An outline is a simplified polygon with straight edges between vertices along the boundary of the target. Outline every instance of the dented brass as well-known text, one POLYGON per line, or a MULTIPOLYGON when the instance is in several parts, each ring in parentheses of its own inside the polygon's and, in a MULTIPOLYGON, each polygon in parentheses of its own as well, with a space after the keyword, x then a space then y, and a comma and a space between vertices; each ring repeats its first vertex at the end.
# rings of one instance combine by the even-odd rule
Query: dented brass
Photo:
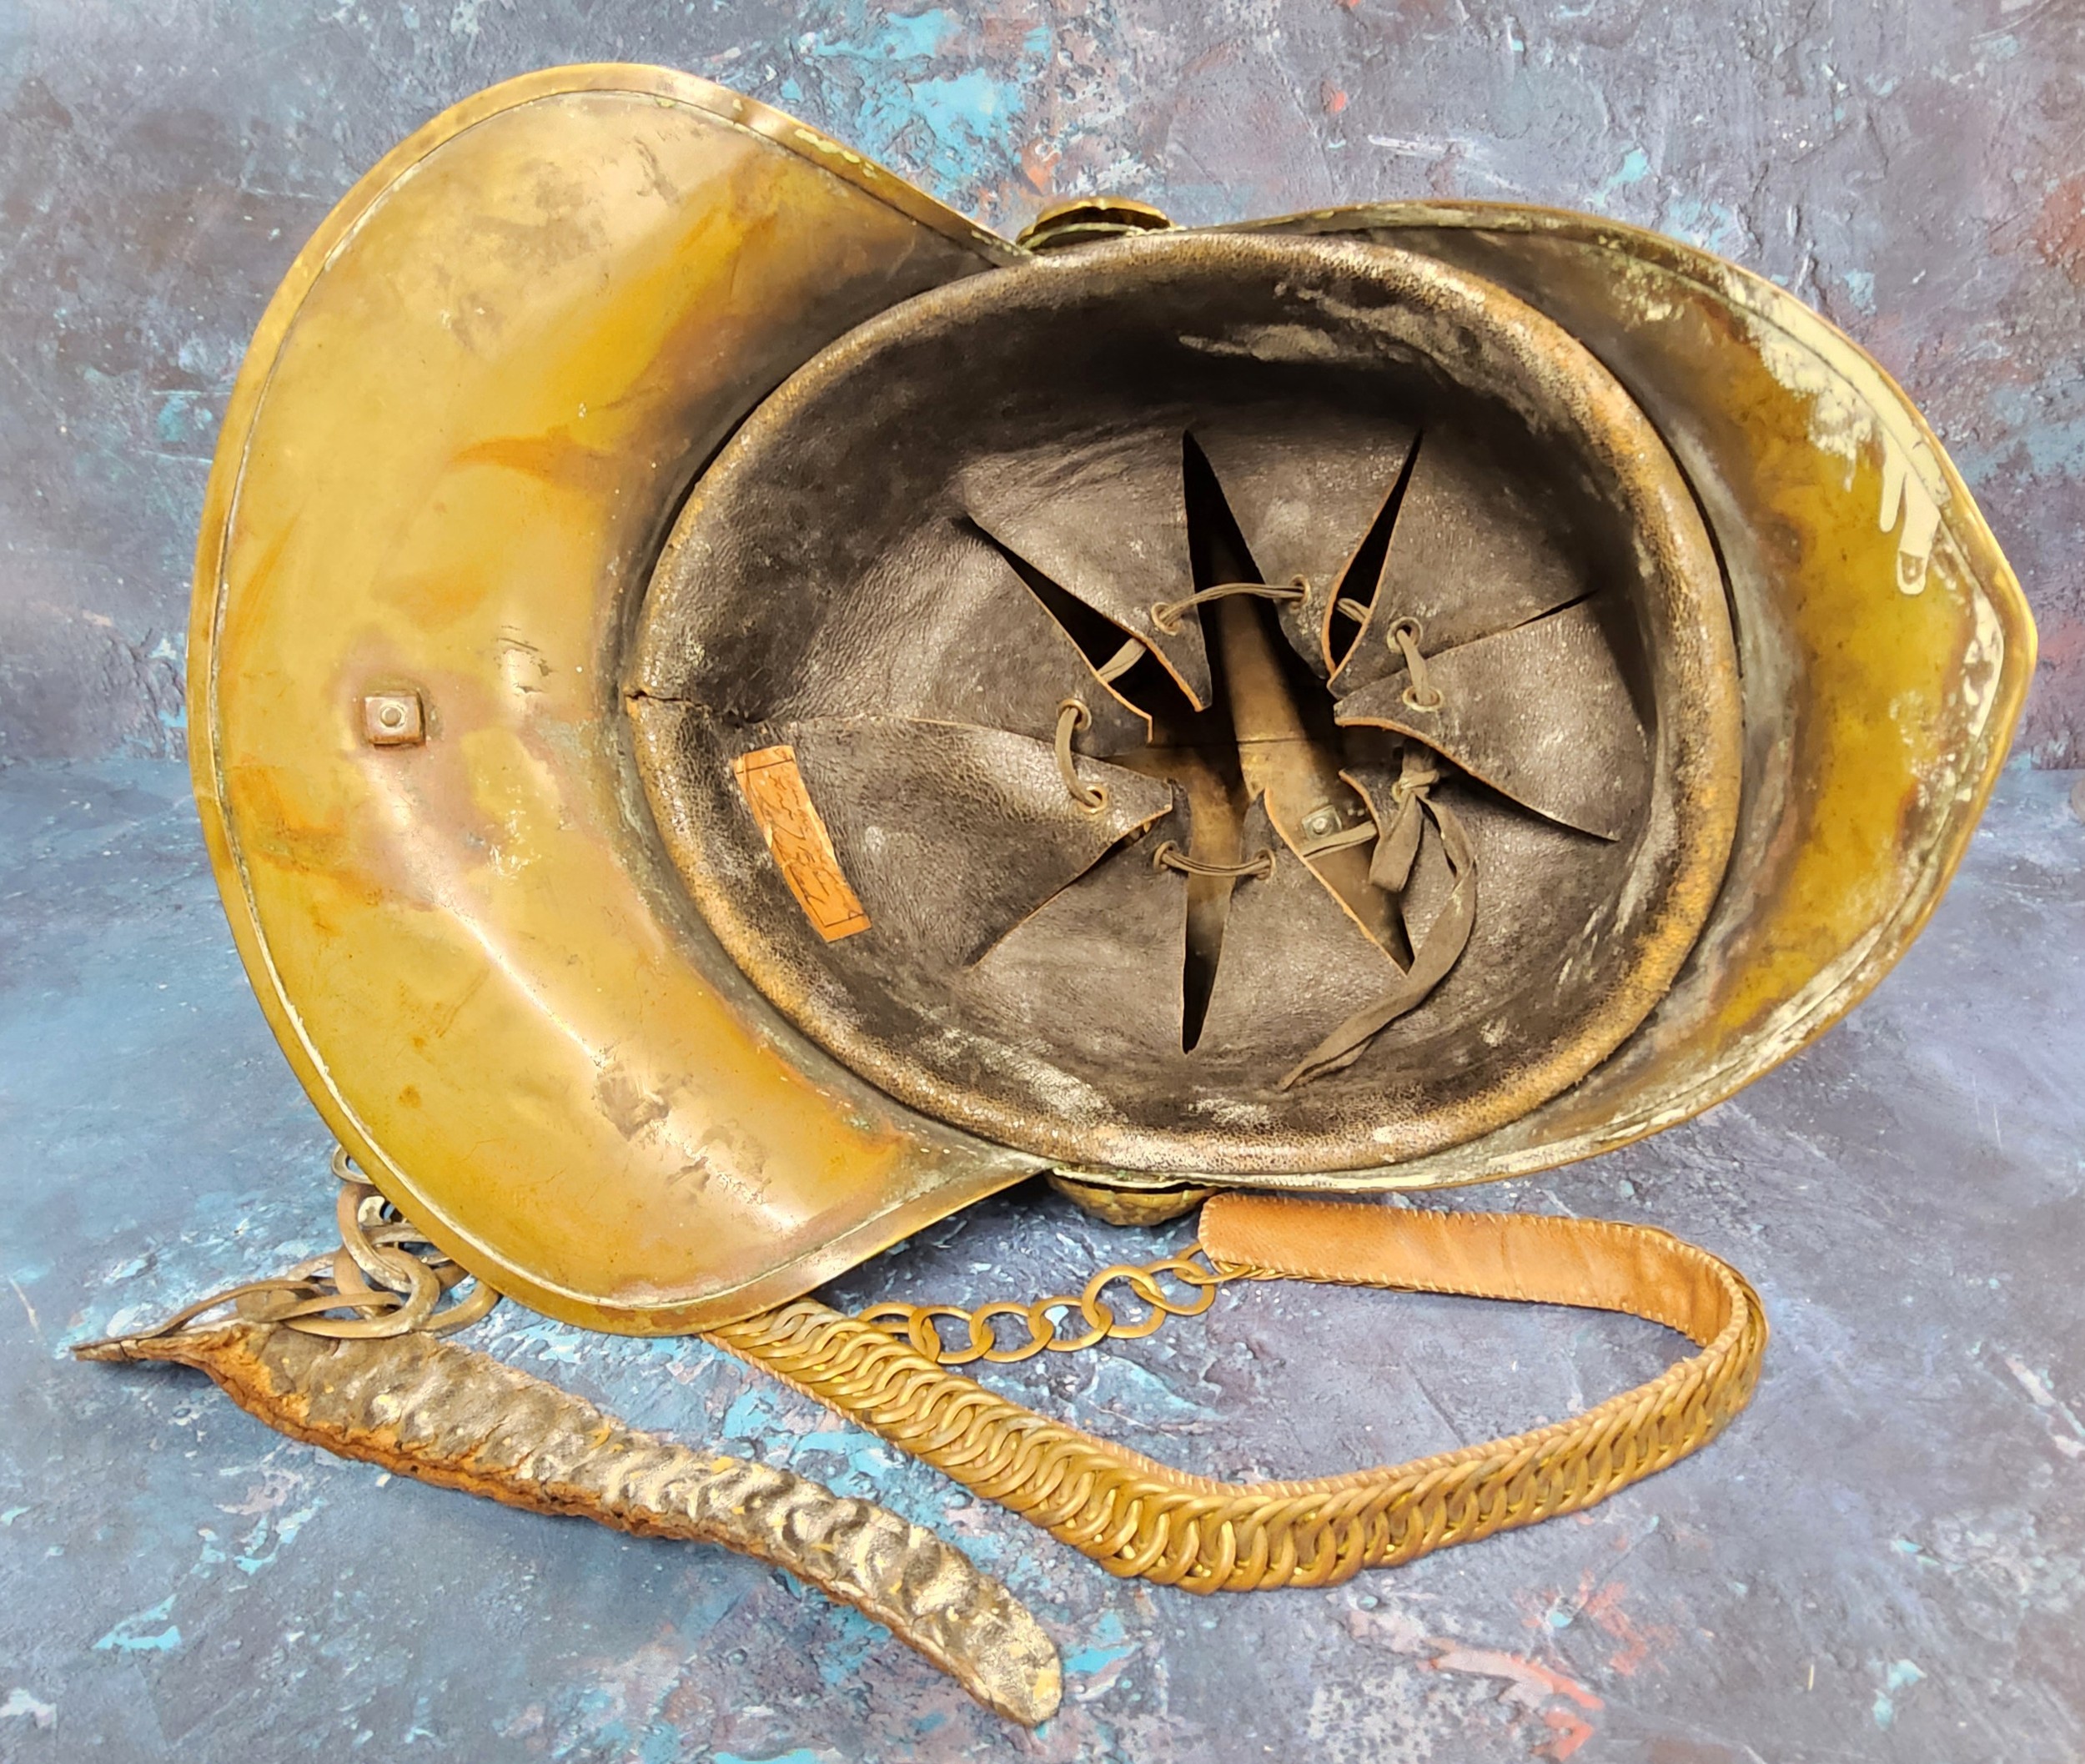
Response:
MULTIPOLYGON (((1490 1180, 1567 1162, 1687 1118, 1793 1053, 1859 999, 1907 947, 1947 882, 2004 755, 2033 662, 2033 626, 1997 546, 1930 429, 1870 358, 1791 296, 1697 249, 1600 219, 1511 204, 1399 204, 1186 230, 1136 204, 1081 199, 1009 244, 794 120, 687 74, 595 65, 512 80, 435 119, 358 183, 299 257, 261 324, 227 412, 199 541, 189 664, 196 794, 236 939, 270 1022, 320 1113, 380 1189, 464 1268, 551 1315, 615 1330, 685 1332, 763 1312, 944 1215, 1042 1168, 1129 1219, 1221 1185, 1359 1192, 1490 1180), (1159 902, 1174 986, 1216 913, 1284 894, 1367 962, 1408 967, 1429 921, 1404 895, 1454 896, 1441 820, 1413 807, 1408 869, 1373 860, 1419 788, 1398 755, 1444 752, 1449 781, 1424 786, 1475 828, 1475 916, 1446 977, 1344 1067, 1283 1090, 1279 1079, 1339 1015, 1264 987, 1221 1037, 1186 1047, 1184 1003, 1118 1063, 1037 1012, 1063 988, 1009 991, 997 1043, 961 1013, 977 950, 874 963, 909 907, 819 773, 842 663, 860 704, 907 726, 884 747, 931 781, 935 752, 988 751, 1085 873, 1120 875, 1126 914, 1159 902), (1407 465, 1470 486, 1543 485, 1530 530, 1584 547, 1605 599, 1420 600, 1519 516, 1413 525, 1399 606, 1335 592, 1407 465), (1012 317, 1003 395, 1035 424, 1074 406, 1056 458, 1099 463, 1061 495, 925 370, 934 348, 1012 317), (747 600, 738 626, 703 613, 692 586, 761 501, 806 510, 803 601, 747 600), (1236 560, 1096 575, 1178 497, 1188 553, 1180 434, 1193 435, 1259 572, 1244 595, 1236 560), (1036 656, 1058 656, 1017 717, 934 659, 966 611, 1030 621, 1036 656), (1571 934, 1500 939, 1558 887, 1499 842, 1579 853, 1582 898, 1634 916, 1595 962, 1570 966, 1571 934), (903 457, 962 496, 906 575, 904 505, 880 533, 841 509, 903 457), (792 875, 733 768, 785 745, 831 862, 796 816, 792 875), (1165 470, 1097 442, 1188 397, 1195 361, 1237 365, 1221 410, 1187 413, 1165 470), (822 401, 867 387, 913 430, 859 424, 837 474, 797 484, 822 401), (1526 701, 1584 703, 1599 763, 1543 773, 1515 716, 1526 701), (1052 314, 1077 309, 1150 341, 1133 374, 1050 343, 1052 314), (883 648, 833 646, 776 698, 766 662, 847 604, 883 648), (1253 791, 1207 783, 1193 720, 1221 706, 1253 791), (1060 706, 1078 696, 1072 780, 1108 797, 1087 815, 1058 768, 1060 706), (912 620, 879 625, 855 586, 873 567, 912 620), (414 742, 381 719, 405 681, 425 714, 414 742), (1509 472, 1455 457, 1514 434, 1527 443, 1509 472), (1010 372, 1022 335, 1058 374, 1025 389, 1010 372), (1159 673, 1188 737, 1153 741, 1159 673), (1298 409, 1326 419, 1305 446, 1281 427, 1298 409), (927 1033, 953 1023, 972 1041, 958 1058, 927 1033), (1166 840, 1199 872, 1149 861, 1166 840), (765 634, 721 662, 731 629, 765 634)), ((999 864, 997 939, 1036 913, 999 864)))

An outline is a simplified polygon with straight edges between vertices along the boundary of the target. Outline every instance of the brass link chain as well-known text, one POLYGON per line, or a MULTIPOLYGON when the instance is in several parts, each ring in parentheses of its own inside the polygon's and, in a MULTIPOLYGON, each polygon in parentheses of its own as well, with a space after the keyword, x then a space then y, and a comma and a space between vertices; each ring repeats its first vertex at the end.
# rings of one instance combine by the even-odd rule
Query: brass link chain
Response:
POLYGON ((342 1246, 300 1262, 279 1275, 229 1287, 185 1307, 153 1328, 125 1338, 146 1341, 178 1332, 211 1312, 230 1304, 244 1322, 279 1324, 297 1332, 334 1339, 380 1339, 415 1333, 445 1334, 479 1321, 498 1304, 500 1294, 440 1251, 380 1194, 343 1148, 335 1148, 331 1172, 340 1183, 336 1212, 342 1246), (472 1280, 469 1293, 457 1299, 454 1289, 472 1280))
POLYGON ((1635 1268, 1648 1290, 1616 1304, 1610 1294, 1550 1299, 1629 1311, 1684 1330, 1701 1350, 1648 1382, 1562 1421, 1404 1463, 1297 1480, 1235 1484, 1183 1472, 1010 1401, 948 1367, 971 1360, 1027 1359, 1048 1344, 1068 1352, 1113 1335, 1149 1334, 1169 1315, 1207 1308, 1217 1284, 1235 1278, 1289 1278, 1503 1297, 1496 1282, 1311 1274, 1304 1266, 1197 1265, 1186 1253, 1195 1304, 1165 1306, 1122 1326, 1100 1298, 1100 1289, 1119 1279, 1139 1296, 1173 1264, 1103 1269, 1078 1301, 1068 1298, 962 1309, 884 1304, 850 1318, 805 1299, 706 1332, 706 1338, 1053 1534, 1118 1576, 1140 1576, 1197 1593, 1339 1584, 1364 1568, 1396 1565, 1442 1547, 1584 1509, 1702 1447, 1746 1406, 1756 1380, 1767 1328, 1756 1293, 1726 1263, 1648 1228, 1516 1215, 1447 1214, 1450 1230, 1489 1252, 1485 1236, 1509 1229, 1525 1239, 1554 1231, 1611 1267, 1635 1268), (996 1318, 1081 1309, 1088 1294, 1099 1316, 1081 1334, 998 1348, 992 1334, 996 1318), (939 1326, 960 1319, 968 1339, 944 1347, 939 1326), (1691 1294, 1696 1315, 1665 1314, 1673 1294, 1691 1294))
POLYGON ((1145 1264, 1114 1264, 1097 1272, 1078 1296, 1058 1295, 1024 1304, 1001 1299, 969 1309, 947 1304, 918 1306, 891 1300, 857 1312, 857 1320, 908 1343, 915 1351, 943 1366, 1019 1363, 1043 1352, 1078 1352, 1108 1339, 1138 1339, 1153 1334, 1169 1318, 1200 1316, 1214 1301, 1217 1287, 1249 1272, 1215 1264, 1198 1242, 1178 1255, 1145 1264), (1143 1315, 1124 1321, 1103 1294, 1117 1281, 1147 1308, 1143 1315), (1022 1319, 1027 1338, 1007 1347, 997 1341, 998 1319, 1022 1319), (1084 1328, 1069 1334, 1063 1332, 1058 1314, 1076 1312, 1084 1328), (942 1338, 943 1324, 962 1324, 965 1339, 952 1346, 942 1338), (1191 1296, 1176 1299, 1159 1284, 1167 1276, 1188 1289, 1191 1296))

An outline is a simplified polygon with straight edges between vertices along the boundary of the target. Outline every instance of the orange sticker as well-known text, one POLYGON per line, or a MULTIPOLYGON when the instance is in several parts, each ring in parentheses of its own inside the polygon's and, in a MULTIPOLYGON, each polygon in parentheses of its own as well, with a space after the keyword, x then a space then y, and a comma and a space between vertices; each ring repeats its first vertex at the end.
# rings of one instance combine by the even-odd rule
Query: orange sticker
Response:
POLYGON ((733 761, 733 772, 769 849, 802 909, 825 941, 836 941, 868 928, 870 921, 842 871, 828 832, 810 798, 790 746, 776 746, 742 755, 733 761))

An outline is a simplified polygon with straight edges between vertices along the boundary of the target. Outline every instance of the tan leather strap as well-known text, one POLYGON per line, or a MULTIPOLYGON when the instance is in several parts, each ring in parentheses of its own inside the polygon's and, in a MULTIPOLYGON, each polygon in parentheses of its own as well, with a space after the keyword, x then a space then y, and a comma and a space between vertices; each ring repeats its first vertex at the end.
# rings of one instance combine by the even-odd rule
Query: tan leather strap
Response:
POLYGON ((1113 1571, 1203 1591, 1334 1584, 1358 1572, 1588 1506, 1706 1445, 1751 1398, 1768 1330, 1756 1295, 1735 1269, 1704 1251, 1651 1227, 1537 1215, 1441 1213, 1261 1196, 1220 1195, 1202 1212, 1202 1249, 1224 1272, 1585 1306, 1639 1314, 1686 1334, 1702 1350, 1647 1384, 1571 1418, 1521 1435, 1399 1465, 1299 1481, 1235 1484, 1184 1474, 1004 1400, 872 1324, 804 1299, 711 1333, 709 1339, 1047 1530, 1113 1571))
POLYGON ((1655 1227, 1565 1216, 1449 1212, 1259 1195, 1225 1194, 1205 1203, 1200 1219, 1200 1244, 1213 1264, 1258 1275, 1606 1309, 1640 1315, 1681 1333, 1706 1350, 1758 1308, 1756 1297, 1734 1269, 1706 1252, 1655 1227))
POLYGON ((1369 872, 1371 881, 1393 892, 1403 892, 1417 854, 1424 816, 1432 817, 1454 882, 1450 894, 1416 949, 1412 962, 1379 996, 1335 1028, 1279 1082, 1284 1090, 1354 1063, 1383 1028, 1421 1005, 1460 960, 1475 924, 1478 882, 1476 850, 1459 816, 1431 795, 1430 787, 1439 776, 1427 751, 1414 745, 1405 749, 1403 775, 1392 793, 1399 812, 1380 839, 1369 872))

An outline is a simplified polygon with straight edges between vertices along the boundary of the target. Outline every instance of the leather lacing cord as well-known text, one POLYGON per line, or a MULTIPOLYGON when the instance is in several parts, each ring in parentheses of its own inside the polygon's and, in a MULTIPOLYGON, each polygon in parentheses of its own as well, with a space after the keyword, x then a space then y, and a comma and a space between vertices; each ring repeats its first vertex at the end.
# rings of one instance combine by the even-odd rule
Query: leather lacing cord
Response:
MULTIPOLYGON (((1299 575, 1288 585, 1244 581, 1217 584, 1176 601, 1154 603, 1148 611, 1153 626, 1169 636, 1179 633, 1181 617, 1190 609, 1222 598, 1248 595, 1284 602, 1303 601, 1309 593, 1307 579, 1299 575)), ((1091 713, 1083 701, 1073 696, 1060 703, 1055 740, 1056 761, 1068 794, 1085 813, 1099 814, 1108 805, 1108 793, 1105 785, 1088 786, 1078 778, 1072 743, 1073 736, 1091 725, 1091 713)), ((1130 636, 1106 662, 1095 668, 1096 677, 1106 686, 1126 675, 1148 651, 1143 641, 1130 636)), ((1247 865, 1215 867, 1198 865, 1171 847, 1178 860, 1168 866, 1194 875, 1264 875, 1271 872, 1272 853, 1264 852, 1247 865)))
POLYGON ((1307 579, 1297 575, 1289 585, 1271 585, 1262 582, 1238 581, 1214 585, 1175 601, 1154 603, 1149 610, 1152 624, 1167 635, 1178 634, 1180 617, 1190 609, 1220 599, 1238 596, 1251 596, 1283 602, 1299 602, 1309 596, 1307 579))
POLYGON ((1388 630, 1387 641, 1401 654, 1409 677, 1401 699, 1406 707, 1425 713, 1438 711, 1444 702, 1444 694, 1429 681, 1425 659, 1420 649, 1422 627, 1418 621, 1407 617, 1397 619, 1388 630))
POLYGON ((1105 785, 1087 786, 1078 776, 1072 745, 1073 735, 1090 725, 1091 715, 1084 703, 1074 696, 1060 703, 1055 739, 1055 758, 1065 788, 1075 803, 1088 814, 1098 814, 1105 809, 1110 798, 1105 785))
POLYGON ((1146 646, 1138 638, 1128 638, 1110 659, 1096 670, 1098 678, 1104 684, 1111 684, 1126 674, 1146 653, 1146 646))
MULTIPOLYGON (((1448 902, 1406 967, 1378 998, 1341 1023, 1279 1081, 1284 1090, 1350 1065, 1385 1027, 1422 1004, 1462 957, 1474 924, 1477 878, 1475 848, 1459 818, 1431 796, 1442 775, 1434 753, 1414 742, 1404 750, 1400 774, 1389 792, 1395 812, 1387 819, 1327 833, 1298 847, 1305 860, 1375 841, 1369 878, 1388 892, 1401 895, 1408 885, 1429 820, 1436 830, 1453 882, 1448 902)), ((1429 716, 1443 708, 1446 696, 1429 675, 1420 621, 1408 616, 1396 619, 1386 631, 1385 644, 1403 659, 1408 676, 1402 701, 1414 712, 1429 716)), ((1060 704, 1055 743, 1057 766, 1068 795, 1087 814, 1102 813, 1110 799, 1105 785, 1088 785, 1078 777, 1073 737, 1092 722, 1084 702, 1073 696, 1060 704)), ((1193 857, 1169 839, 1153 851, 1153 865, 1192 877, 1237 879, 1271 877, 1276 859, 1269 847, 1239 863, 1212 862, 1193 857)), ((1232 595, 1252 594, 1281 601, 1303 600, 1309 588, 1300 576, 1288 588, 1244 582, 1215 585, 1180 601, 1153 606, 1153 622, 1169 631, 1188 607, 1232 595)), ((1118 677, 1144 654, 1143 645, 1132 637, 1098 673, 1103 681, 1118 677)))
POLYGON ((1266 878, 1273 874, 1275 860, 1273 850, 1264 847, 1253 859, 1237 864, 1215 863, 1196 859, 1183 852, 1176 842, 1169 840, 1162 842, 1153 853, 1153 867, 1170 869, 1185 876, 1239 879, 1248 877, 1266 878))
MULTIPOLYGON (((1091 714, 1085 704, 1076 697, 1068 697, 1059 706, 1055 744, 1057 763, 1068 795, 1084 812, 1098 815, 1108 806, 1108 792, 1105 785, 1087 786, 1078 777, 1071 742, 1073 736, 1090 725, 1091 714)), ((1148 651, 1142 641, 1131 636, 1107 661, 1095 669, 1096 677, 1104 685, 1110 685, 1130 671, 1148 651)))

